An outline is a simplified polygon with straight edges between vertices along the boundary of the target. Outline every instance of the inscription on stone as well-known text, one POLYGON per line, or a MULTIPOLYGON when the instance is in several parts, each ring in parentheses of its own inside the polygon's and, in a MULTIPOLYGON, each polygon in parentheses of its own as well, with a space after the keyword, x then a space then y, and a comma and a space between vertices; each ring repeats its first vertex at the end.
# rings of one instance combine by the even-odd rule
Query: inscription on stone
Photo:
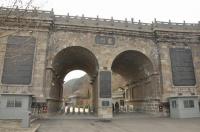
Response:
POLYGON ((19 84, 23 85, 30 84, 31 82, 32 74, 33 60, 34 56, 35 46, 36 41, 35 38, 26 36, 9 36, 8 38, 6 52, 4 60, 4 66, 2 79, 2 83, 5 84, 19 84))
POLYGON ((109 101, 102 101, 102 106, 109 106, 109 101))
POLYGON ((196 81, 194 71, 193 61, 192 57, 192 53, 190 49, 180 48, 171 48, 170 50, 170 54, 172 70, 173 84, 176 86, 192 86, 196 84, 196 81))
POLYGON ((96 44, 109 45, 114 45, 115 43, 115 38, 110 36, 105 36, 97 35, 95 38, 95 40, 96 44))
POLYGON ((101 71, 100 74, 100 98, 111 98, 111 72, 109 71, 101 71))

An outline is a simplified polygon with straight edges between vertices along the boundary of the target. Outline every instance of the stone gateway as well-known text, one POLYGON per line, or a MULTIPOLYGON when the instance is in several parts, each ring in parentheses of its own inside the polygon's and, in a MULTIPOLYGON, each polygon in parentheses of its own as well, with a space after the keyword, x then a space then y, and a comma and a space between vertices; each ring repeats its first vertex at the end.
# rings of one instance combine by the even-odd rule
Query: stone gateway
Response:
MULTIPOLYGON (((53 11, 31 10, 18 9, 0 8, 0 90, 1 96, 5 101, 5 96, 9 94, 8 98, 12 95, 33 95, 33 101, 37 102, 44 101, 47 105, 48 113, 56 112, 60 109, 62 102, 63 84, 65 75, 71 71, 77 69, 85 71, 90 77, 90 82, 93 88, 93 104, 95 107, 95 111, 99 117, 106 118, 112 118, 112 90, 121 87, 125 92, 126 102, 123 103, 133 106, 134 110, 149 113, 165 116, 169 115, 169 110, 179 105, 186 105, 173 111, 173 117, 184 117, 182 116, 177 116, 177 112, 189 108, 194 110, 184 111, 184 114, 191 115, 199 116, 200 75, 200 23, 193 24, 185 23, 177 23, 155 21, 151 23, 134 22, 134 21, 94 18, 63 15, 55 15, 53 11), (189 113, 195 111, 195 115, 189 113)), ((0 115, 5 108, 6 107, 0 107, 0 115)), ((26 105, 22 102, 21 106, 26 105)))

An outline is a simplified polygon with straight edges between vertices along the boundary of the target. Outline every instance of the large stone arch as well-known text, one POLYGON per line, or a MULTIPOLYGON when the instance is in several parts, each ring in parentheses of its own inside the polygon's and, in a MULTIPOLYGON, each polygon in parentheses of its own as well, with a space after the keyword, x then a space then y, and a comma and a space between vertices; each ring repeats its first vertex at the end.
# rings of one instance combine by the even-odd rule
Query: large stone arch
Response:
POLYGON ((137 51, 141 53, 147 57, 151 62, 152 63, 154 72, 159 72, 159 53, 158 48, 155 43, 151 40, 145 41, 145 39, 141 39, 129 40, 131 38, 127 37, 121 37, 123 38, 117 39, 121 40, 116 46, 114 50, 111 53, 109 58, 106 62, 105 65, 106 63, 108 67, 111 66, 112 66, 113 61, 117 55, 118 56, 121 53, 126 51, 131 50, 137 51))
POLYGON ((131 70, 131 72, 136 72, 132 70, 139 70, 138 67, 141 68, 141 66, 143 66, 142 68, 145 69, 145 72, 150 72, 148 73, 144 73, 149 75, 152 74, 154 71, 154 66, 151 60, 144 54, 143 53, 136 50, 127 50, 122 52, 116 56, 112 63, 111 68, 114 71, 112 72, 117 72, 124 76, 126 78, 133 78, 133 76, 131 76, 129 70, 131 70), (120 64, 122 67, 119 68, 120 64), (131 67, 133 66, 138 66, 136 67, 131 67))
POLYGON ((97 97, 95 94, 96 94, 97 90, 95 80, 96 82, 96 77, 98 73, 99 67, 98 61, 95 55, 89 49, 79 46, 71 46, 66 48, 65 48, 58 52, 54 57, 52 63, 52 69, 53 73, 51 81, 51 86, 49 92, 49 97, 48 106, 49 112, 56 112, 59 108, 59 102, 60 102, 62 98, 63 86, 63 81, 66 74, 73 70, 77 70, 77 69, 85 71, 89 76, 90 78, 90 83, 92 84, 93 88, 93 92, 95 97, 93 97, 94 101, 93 103, 96 103, 97 97))
POLYGON ((159 76, 157 72, 156 71, 156 65, 152 60, 151 58, 150 58, 142 52, 137 50, 125 50, 117 55, 113 60, 112 63, 111 68, 113 75, 113 89, 118 88, 124 88, 128 94, 129 102, 126 103, 129 105, 134 105, 135 110, 138 110, 152 113, 153 112, 158 112, 158 107, 156 107, 152 106, 154 105, 158 106, 159 102, 159 93, 160 89, 159 84, 159 76), (153 104, 148 106, 147 102, 153 104), (152 107, 154 108, 156 109, 152 109, 152 107), (121 83, 116 83, 119 82, 121 83))

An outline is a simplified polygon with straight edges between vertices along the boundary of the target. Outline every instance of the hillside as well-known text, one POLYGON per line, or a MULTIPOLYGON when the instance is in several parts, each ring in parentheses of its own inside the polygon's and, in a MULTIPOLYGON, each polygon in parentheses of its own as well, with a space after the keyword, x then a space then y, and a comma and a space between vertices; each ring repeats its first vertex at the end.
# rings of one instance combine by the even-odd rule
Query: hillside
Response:
POLYGON ((91 90, 92 86, 89 83, 89 79, 88 75, 86 75, 80 78, 70 80, 63 85, 63 93, 64 97, 67 97, 73 94, 76 94, 74 93, 81 95, 79 96, 87 97, 88 95, 88 90, 89 90, 91 94, 91 90))

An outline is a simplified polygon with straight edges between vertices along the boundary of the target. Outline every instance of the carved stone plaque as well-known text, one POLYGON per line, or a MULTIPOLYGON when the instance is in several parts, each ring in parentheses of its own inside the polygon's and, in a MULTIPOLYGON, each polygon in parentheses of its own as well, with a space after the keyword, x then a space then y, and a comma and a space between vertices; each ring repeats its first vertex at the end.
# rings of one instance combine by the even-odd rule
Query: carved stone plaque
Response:
POLYGON ((102 106, 109 106, 109 101, 102 101, 102 106))
POLYGON ((193 61, 192 57, 192 53, 190 49, 180 48, 171 48, 170 51, 171 64, 172 70, 173 84, 176 86, 192 86, 196 84, 196 81, 194 71, 193 61))
POLYGON ((100 98, 111 98, 111 72, 109 71, 101 71, 100 74, 100 98))
POLYGON ((33 60, 34 58, 35 45, 36 41, 35 38, 26 36, 9 36, 8 38, 6 51, 4 61, 4 66, 2 79, 2 83, 5 84, 19 84, 24 85, 29 84, 31 83, 32 75, 33 60))
POLYGON ((114 45, 115 43, 115 38, 110 36, 106 36, 98 35, 95 37, 95 40, 96 44, 109 45, 114 45))

